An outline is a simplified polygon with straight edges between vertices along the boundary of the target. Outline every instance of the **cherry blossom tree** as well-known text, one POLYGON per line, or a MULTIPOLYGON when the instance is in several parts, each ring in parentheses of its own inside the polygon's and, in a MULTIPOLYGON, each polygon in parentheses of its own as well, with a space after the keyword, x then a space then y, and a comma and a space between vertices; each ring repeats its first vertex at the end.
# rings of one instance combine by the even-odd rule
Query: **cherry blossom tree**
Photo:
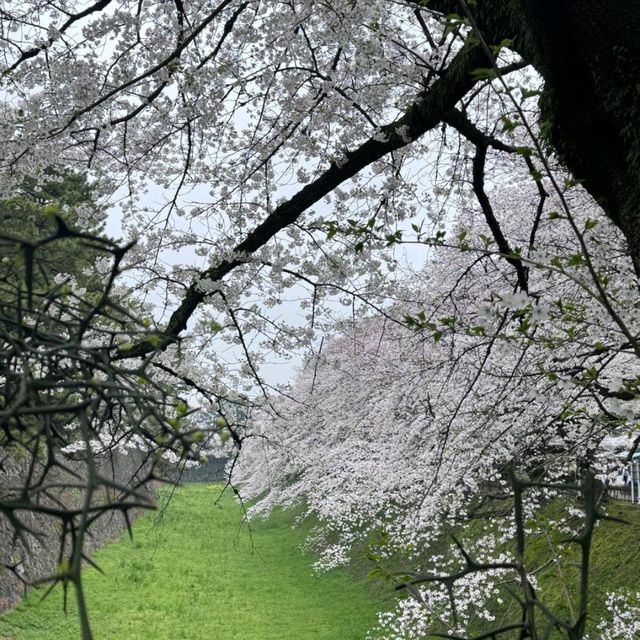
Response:
MULTIPOLYGON (((160 287, 167 302, 166 334, 178 338, 202 303, 238 320, 247 314, 261 331, 266 322, 255 309, 240 310, 238 292, 257 284, 280 292, 297 276, 282 272, 283 265, 294 271, 312 252, 295 249, 322 243, 326 250, 315 266, 322 278, 340 285, 353 269, 370 272, 375 263, 364 266, 372 248, 353 262, 341 242, 327 243, 326 222, 355 220, 355 228, 379 221, 388 237, 399 231, 397 225, 412 215, 448 165, 444 158, 429 172, 425 147, 442 139, 434 131, 445 122, 476 148, 476 186, 481 187, 487 148, 535 156, 533 171, 549 173, 545 149, 525 135, 538 130, 523 117, 534 110, 537 90, 547 101, 562 102, 554 90, 572 91, 568 84, 552 77, 559 51, 545 49, 545 15, 536 16, 527 2, 471 12, 466 4, 368 1, 336 5, 311 2, 226 2, 214 3, 159 3, 97 2, 78 11, 76 6, 37 1, 7 6, 3 14, 4 68, 4 187, 7 192, 19 177, 58 163, 87 165, 107 185, 122 186, 132 196, 125 213, 131 233, 140 233, 139 252, 145 288, 160 287), (167 188, 167 199, 161 211, 149 211, 135 202, 152 181, 167 188), (202 258, 181 265, 165 264, 160 254, 190 247, 202 258), (490 136, 499 127, 523 132, 525 151, 490 136), (546 82, 526 82, 508 73, 531 64, 546 82), (324 198, 332 200, 333 213, 319 212, 324 198), (497 97, 491 83, 508 89, 497 97), (201 184, 210 194, 190 191, 201 184)), ((632 243, 632 231, 623 225, 612 198, 600 193, 577 164, 576 173, 632 243)), ((567 6, 548 33, 568 33, 581 22, 567 6)), ((609 129, 589 124, 590 132, 631 126, 612 101, 609 129)), ((634 61, 629 27, 620 30, 619 55, 634 61)), ((626 5, 610 15, 612 34, 630 10, 626 5)), ((597 147, 634 157, 627 146, 613 142, 597 147)), ((579 135, 555 146, 563 149, 594 137, 579 135)), ((600 76, 595 70, 584 88, 593 92, 600 76)), ((628 193, 634 181, 629 177, 626 189, 609 188, 616 193, 628 193)), ((580 81, 587 74, 571 57, 580 81)), ((449 170, 455 174, 460 164, 451 156, 449 170)), ((618 181, 629 173, 612 169, 618 181)), ((494 225, 499 250, 506 250, 494 225)), ((443 203, 434 202, 435 216, 443 203)))
POLYGON ((636 415, 638 336, 636 301, 640 260, 638 210, 637 102, 638 27, 633 3, 536 3, 526 0, 495 3, 446 0, 354 0, 347 2, 237 0, 154 2, 107 0, 85 3, 6 2, 0 13, 2 84, 0 197, 11 198, 25 179, 43 182, 49 170, 86 170, 105 204, 118 205, 126 239, 135 242, 123 258, 128 295, 154 315, 154 341, 137 334, 109 351, 114 361, 150 362, 172 384, 188 388, 201 405, 220 414, 209 436, 233 457, 231 468, 249 497, 269 492, 256 510, 303 499, 325 524, 317 540, 327 564, 344 561, 353 546, 382 527, 397 548, 424 548, 446 523, 464 512, 483 481, 503 482, 508 467, 550 481, 566 478, 570 468, 598 467, 598 446, 607 435, 630 429, 636 415), (305 366, 291 389, 277 389, 263 374, 265 362, 304 352, 305 366), (296 317, 289 312, 292 298, 298 301, 296 317))
MULTIPOLYGON (((567 482, 588 468, 605 471, 599 445, 609 434, 633 432, 638 408, 632 388, 638 361, 621 330, 607 317, 585 278, 585 266, 576 259, 581 245, 569 221, 554 214, 551 198, 536 229, 536 252, 526 262, 529 290, 514 292, 512 267, 486 248, 484 217, 479 211, 463 216, 450 235, 455 246, 443 246, 419 276, 420 290, 412 280, 413 299, 388 308, 386 314, 341 324, 325 342, 321 353, 307 361, 289 395, 254 418, 254 430, 244 444, 235 472, 246 497, 262 497, 252 511, 265 514, 274 506, 302 502, 321 522, 312 546, 322 555, 317 568, 331 567, 349 561, 350 553, 385 532, 380 562, 392 565, 397 553, 407 554, 414 572, 432 543, 473 512, 476 499, 491 482, 507 493, 511 468, 542 483, 567 482)), ((624 323, 635 323, 635 278, 632 263, 624 253, 613 259, 622 239, 583 192, 572 195, 572 206, 580 212, 581 237, 600 278, 618 283, 607 289, 624 323), (597 218, 602 226, 598 238, 593 233, 597 218)), ((385 620, 386 631, 416 637, 446 623, 435 615, 449 599, 444 589, 428 589, 403 602, 397 616, 385 620)), ((536 187, 496 197, 494 211, 509 243, 522 243, 531 233, 511 212, 536 203, 536 187)), ((481 600, 495 595, 495 582, 505 581, 501 571, 470 576, 457 595, 459 608, 468 613, 482 611, 481 600)), ((487 557, 487 549, 500 549, 515 535, 509 522, 481 539, 472 554, 494 564, 506 561, 503 556, 487 557)), ((533 497, 531 507, 555 494, 548 492, 533 497)), ((437 559, 435 573, 442 573, 442 559, 437 559)))

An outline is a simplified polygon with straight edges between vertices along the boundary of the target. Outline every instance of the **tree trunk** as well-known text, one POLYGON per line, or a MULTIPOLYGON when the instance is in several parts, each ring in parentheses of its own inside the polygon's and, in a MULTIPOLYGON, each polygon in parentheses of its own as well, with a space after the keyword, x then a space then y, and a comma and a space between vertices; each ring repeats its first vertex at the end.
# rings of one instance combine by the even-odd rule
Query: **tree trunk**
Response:
POLYGON ((640 3, 634 0, 521 0, 524 34, 521 53, 544 77, 545 87, 541 103, 543 128, 547 130, 549 140, 564 163, 599 203, 625 235, 636 270, 640 275, 640 93, 640 3))
POLYGON ((497 44, 507 38, 513 40, 513 48, 540 73, 545 82, 541 103, 541 130, 563 163, 591 194, 626 237, 636 270, 640 274, 640 2, 633 0, 479 0, 462 4, 457 0, 429 0, 427 7, 445 14, 455 12, 463 15, 466 5, 484 38, 491 44, 497 44))

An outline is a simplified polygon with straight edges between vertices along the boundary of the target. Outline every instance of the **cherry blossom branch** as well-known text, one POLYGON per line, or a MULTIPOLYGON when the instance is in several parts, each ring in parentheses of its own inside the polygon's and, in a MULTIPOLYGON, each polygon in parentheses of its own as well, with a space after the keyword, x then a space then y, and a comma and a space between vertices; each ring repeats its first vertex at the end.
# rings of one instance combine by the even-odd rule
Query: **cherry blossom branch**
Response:
MULTIPOLYGON (((445 72, 405 111, 404 115, 392 123, 381 128, 379 134, 368 140, 352 151, 347 151, 342 159, 332 164, 326 171, 291 198, 280 205, 240 243, 235 246, 231 253, 235 257, 220 260, 218 264, 201 272, 200 276, 190 285, 183 299, 171 316, 165 329, 166 343, 177 338, 186 328, 189 320, 198 306, 206 299, 207 294, 200 285, 201 280, 219 282, 234 269, 248 260, 250 256, 274 237, 277 233, 296 221, 308 209, 337 187, 382 157, 413 142, 440 123, 443 117, 468 91, 477 81, 470 71, 486 63, 484 52, 476 46, 466 46, 457 55, 445 72)), ((139 344, 127 354, 139 357, 150 350, 149 345, 139 344)))
MULTIPOLYGON (((2 75, 9 75, 24 62, 47 50, 56 40, 59 37, 67 32, 69 28, 77 22, 90 15, 103 11, 113 0, 99 0, 79 13, 70 15, 68 19, 61 26, 55 30, 55 35, 50 36, 46 41, 39 46, 33 47, 21 53, 20 57, 9 67, 2 71, 2 75)), ((12 18, 4 14, 2 18, 12 18)))

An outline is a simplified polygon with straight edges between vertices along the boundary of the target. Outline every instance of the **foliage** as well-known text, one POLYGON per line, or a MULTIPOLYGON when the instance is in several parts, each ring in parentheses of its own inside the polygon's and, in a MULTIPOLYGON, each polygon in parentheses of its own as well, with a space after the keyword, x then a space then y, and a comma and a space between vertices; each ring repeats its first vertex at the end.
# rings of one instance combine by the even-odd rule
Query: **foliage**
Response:
POLYGON ((63 217, 70 226, 82 228, 86 232, 97 232, 101 230, 107 214, 96 202, 96 187, 88 182, 85 175, 66 170, 44 169, 40 183, 32 177, 26 177, 12 198, 0 202, 0 218, 3 230, 24 237, 43 238, 52 234, 56 230, 55 215, 63 217))
MULTIPOLYGON (((12 199, 29 178, 42 185, 45 172, 85 166, 104 193, 127 195, 122 207, 124 232, 138 242, 121 258, 139 295, 155 304, 160 331, 137 331, 105 356, 110 368, 130 359, 162 373, 171 388, 186 388, 216 419, 199 440, 227 456, 247 495, 265 497, 257 511, 302 500, 325 527, 324 563, 347 562, 349 551, 374 530, 383 530, 397 548, 421 550, 451 521, 465 514, 484 479, 505 483, 505 470, 515 464, 530 480, 562 480, 591 468, 607 471, 599 453, 613 435, 625 438, 625 448, 635 450, 640 350, 637 305, 640 244, 637 126, 637 82, 628 75, 638 68, 638 21, 631 3, 561 3, 556 13, 531 0, 469 3, 462 0, 362 0, 351 2, 228 0, 196 3, 101 0, 79 11, 73 2, 9 2, 2 12, 3 62, 0 194, 12 199), (262 365, 303 352, 307 363, 292 389, 274 389, 262 365), (158 207, 143 196, 148 189, 162 190, 158 207), (228 421, 224 407, 241 406, 228 421)), ((186 401, 172 418, 174 427, 188 410, 186 401)), ((27 300, 35 287, 26 276, 27 300)))
MULTIPOLYGON (((55 234, 57 230, 56 216, 62 218, 68 226, 93 234, 101 233, 107 213, 96 202, 95 187, 89 184, 84 175, 67 171, 60 172, 50 169, 43 172, 43 181, 40 185, 32 178, 26 177, 15 195, 0 202, 0 227, 3 233, 25 240, 33 241, 42 240, 55 234)), ((71 274, 78 285, 95 292, 100 289, 102 277, 94 264, 102 254, 71 240, 60 238, 54 243, 49 243, 39 249, 38 270, 33 273, 34 278, 44 286, 58 274, 71 274)), ((13 258, 11 250, 2 252, 4 257, 13 258)))
MULTIPOLYGON (((87 569, 86 580, 87 596, 97 639, 147 640, 151 634, 157 640, 227 638, 264 640, 359 639, 374 622, 377 608, 387 603, 364 577, 357 581, 349 571, 341 570, 319 577, 312 575, 309 569, 311 557, 300 553, 299 546, 304 538, 304 529, 292 528, 292 513, 277 512, 265 521, 254 522, 248 529, 241 509, 228 491, 218 500, 222 486, 187 485, 177 490, 161 514, 143 516, 133 524, 133 542, 125 538, 95 555, 106 576, 87 569), (185 536, 190 541, 185 553, 185 536)), ((0 619, 0 632, 19 640, 37 637, 43 640, 67 640, 78 632, 75 620, 70 614, 65 616, 60 607, 61 594, 58 588, 46 601, 40 602, 41 592, 33 592, 15 612, 0 619)), ((169 489, 162 491, 163 501, 169 497, 169 489)))
MULTIPOLYGON (((581 506, 573 494, 565 494, 538 507, 528 521, 525 559, 540 602, 565 621, 575 619, 580 572, 580 549, 568 541, 580 516, 581 506)), ((599 638, 605 628, 610 630, 624 608, 620 606, 633 591, 637 582, 637 556, 635 552, 636 531, 640 523, 640 511, 629 503, 603 503, 602 508, 612 518, 625 521, 606 520, 598 522, 593 536, 590 572, 591 578, 589 612, 587 623, 588 638, 599 638), (618 612, 611 606, 613 602, 619 607, 618 612)), ((432 542, 420 564, 422 568, 442 572, 444 567, 459 567, 462 559, 459 546, 451 544, 452 534, 469 555, 477 560, 495 557, 497 553, 513 552, 513 537, 499 535, 500 530, 509 526, 506 514, 496 515, 509 504, 506 496, 486 502, 470 521, 457 523, 432 542), (497 548, 488 548, 497 537, 504 541, 497 548)), ((468 619, 467 632, 472 638, 492 626, 498 627, 517 619, 520 608, 513 596, 514 585, 501 579, 496 586, 490 579, 489 584, 481 581, 465 585, 459 583, 456 592, 460 608, 458 613, 468 619), (479 598, 486 598, 483 606, 477 606, 479 598), (468 598, 465 591, 469 586, 472 590, 468 598)), ((398 608, 403 614, 389 612, 380 614, 380 626, 390 628, 403 621, 406 635, 431 618, 429 612, 424 611, 421 617, 408 615, 413 607, 425 607, 407 598, 399 603, 398 608)), ((401 560, 397 557, 385 560, 388 575, 397 570, 401 560)), ((402 571, 409 572, 411 564, 407 562, 402 571)), ((550 637, 565 637, 557 633, 550 637)), ((446 602, 445 592, 440 600, 446 602)))
POLYGON ((189 430, 180 425, 188 410, 173 388, 153 375, 149 360, 136 362, 118 357, 130 339, 153 341, 157 334, 128 310, 121 296, 116 302, 116 281, 127 249, 97 236, 71 229, 58 217, 54 234, 32 242, 0 234, 4 257, 0 265, 0 358, 2 374, 0 400, 0 440, 2 468, 16 458, 26 461, 24 474, 11 483, 3 482, 0 510, 25 548, 40 541, 41 534, 31 517, 35 514, 58 522, 60 531, 58 565, 55 575, 42 578, 63 585, 65 595, 70 584, 75 589, 83 637, 91 637, 80 572, 85 559, 84 540, 97 520, 120 513, 128 523, 132 509, 152 507, 148 496, 138 490, 155 475, 155 466, 164 454, 180 459, 197 457, 189 430), (61 241, 101 255, 108 264, 99 297, 89 296, 70 276, 51 277, 50 267, 40 265, 40 250, 61 241), (133 478, 119 484, 98 461, 112 450, 134 447, 144 452, 146 458, 133 478))

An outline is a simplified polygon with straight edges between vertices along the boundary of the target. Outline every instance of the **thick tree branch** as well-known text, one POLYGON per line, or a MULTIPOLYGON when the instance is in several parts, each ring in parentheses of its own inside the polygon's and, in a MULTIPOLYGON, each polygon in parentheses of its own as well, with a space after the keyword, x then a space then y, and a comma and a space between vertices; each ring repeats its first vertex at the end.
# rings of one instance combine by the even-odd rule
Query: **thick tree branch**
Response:
POLYGON ((528 271, 520 259, 516 257, 506 238, 494 213, 490 200, 484 189, 484 178, 487 149, 490 146, 499 150, 511 153, 517 152, 515 148, 483 133, 458 109, 453 109, 443 116, 443 120, 458 130, 462 135, 476 146, 476 153, 473 159, 473 189, 484 216, 499 249, 509 264, 513 266, 516 272, 519 288, 524 291, 528 291, 528 271))
POLYGON ((626 237, 636 272, 640 276, 640 139, 634 134, 640 122, 637 70, 640 64, 640 22, 636 0, 604 1, 600 0, 541 2, 537 0, 511 0, 470 3, 460 0, 406 0, 410 4, 435 13, 465 15, 483 40, 490 45, 509 39, 511 48, 536 69, 544 79, 544 87, 540 101, 542 121, 546 122, 546 139, 551 142, 564 164, 590 193, 626 237))
MULTIPOLYGON (((201 280, 218 282, 237 267, 246 262, 247 258, 263 246, 280 231, 296 221, 301 214, 337 187, 377 160, 392 152, 413 142, 440 123, 445 115, 479 81, 470 73, 475 69, 487 64, 486 56, 479 46, 466 46, 457 55, 445 73, 419 95, 417 100, 394 122, 381 128, 379 134, 371 138, 352 151, 346 153, 344 159, 338 163, 334 163, 319 177, 277 208, 241 242, 233 250, 234 258, 223 260, 216 265, 202 271, 189 287, 182 301, 170 318, 165 330, 165 346, 176 339, 186 328, 189 320, 196 309, 205 299, 207 293, 198 285, 201 280)), ((152 344, 143 343, 122 354, 123 357, 141 356, 153 350, 152 344)))

